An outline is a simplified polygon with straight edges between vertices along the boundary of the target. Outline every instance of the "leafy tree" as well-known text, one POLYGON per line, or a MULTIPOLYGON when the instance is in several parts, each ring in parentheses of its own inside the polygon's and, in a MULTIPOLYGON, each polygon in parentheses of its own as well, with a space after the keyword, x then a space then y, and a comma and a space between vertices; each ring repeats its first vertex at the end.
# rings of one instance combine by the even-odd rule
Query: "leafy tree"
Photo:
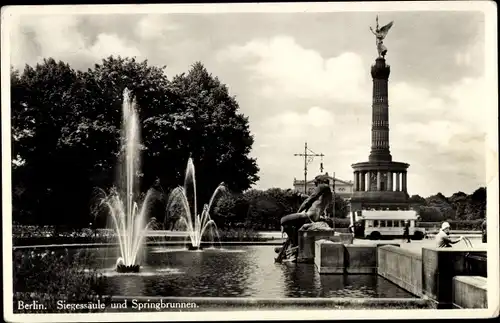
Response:
POLYGON ((241 192, 247 189, 260 178, 256 175, 259 169, 255 159, 248 157, 254 141, 249 129, 248 118, 238 112, 239 107, 235 98, 229 95, 227 87, 209 73, 201 63, 197 62, 191 68, 187 74, 182 74, 174 77, 171 83, 171 89, 182 101, 184 115, 189 117, 182 121, 188 131, 181 137, 184 154, 179 156, 179 160, 185 161, 190 153, 194 161, 196 168, 197 183, 200 183, 198 190, 199 201, 206 201, 222 180, 232 192, 241 192))
MULTIPOLYGON (((142 172, 135 174, 141 183, 137 197, 153 185, 165 193, 182 183, 188 157, 192 154, 197 167, 199 204, 206 203, 215 187, 223 180, 236 192, 244 190, 258 179, 256 161, 247 157, 253 143, 246 117, 239 113, 237 101, 228 94, 227 88, 205 70, 201 64, 196 64, 188 74, 175 77, 173 82, 169 81, 162 67, 149 66, 147 61, 139 62, 132 58, 108 57, 88 71, 75 71, 67 64, 49 59, 33 68, 28 65, 22 73, 12 70, 11 75, 13 156, 14 220, 24 223, 66 224, 84 226, 93 221, 91 212, 96 188, 108 189, 116 184, 116 174, 120 172, 121 136, 123 89, 129 88, 137 104, 142 140, 141 156, 142 172)), ((155 207, 154 216, 163 222, 158 207, 155 207)), ((164 195, 159 201, 165 203, 164 195)))
MULTIPOLYGON (((446 220, 453 221, 469 221, 484 218, 486 213, 486 188, 482 187, 470 195, 463 192, 457 192, 448 197, 446 197, 440 193, 426 198, 424 203, 413 204, 413 208, 419 212, 423 221, 442 221, 446 220)), ((414 199, 415 201, 420 199, 414 199)))
POLYGON ((475 202, 485 203, 486 202, 487 194, 486 189, 485 187, 481 187, 476 190, 475 190, 471 196, 471 199, 475 202))
MULTIPOLYGON (((245 228, 251 228, 255 230, 280 230, 280 220, 283 216, 297 212, 298 208, 307 197, 299 192, 291 189, 272 188, 264 191, 253 189, 248 190, 242 194, 226 196, 226 200, 221 200, 218 205, 214 208, 214 218, 220 227, 226 227, 236 223, 235 219, 244 220, 245 228), (239 207, 235 206, 238 202, 239 207)), ((346 217, 348 213, 348 205, 346 201, 340 197, 336 195, 336 211, 335 218, 342 219, 346 217)), ((327 210, 328 215, 333 216, 333 202, 327 210)))
POLYGON ((141 176, 143 192, 157 181, 164 182, 166 172, 162 172, 162 167, 154 164, 155 159, 162 153, 171 136, 176 135, 171 132, 179 108, 175 105, 177 97, 168 91, 168 80, 162 68, 147 65, 147 61, 137 62, 132 58, 110 57, 97 64, 93 69, 81 74, 80 91, 78 110, 83 120, 80 127, 85 127, 85 131, 72 132, 69 137, 87 143, 92 143, 92 152, 88 159, 94 162, 91 177, 105 186, 114 185, 117 162, 121 148, 120 143, 122 115, 123 92, 126 87, 130 90, 137 103, 136 108, 139 114, 142 145, 142 172, 141 176), (158 145, 159 137, 165 141, 162 145, 158 145))
POLYGON ((334 216, 335 218, 339 218, 341 219, 346 218, 349 212, 349 207, 347 202, 341 197, 337 195, 335 195, 335 204, 331 203, 332 204, 328 207, 327 212, 328 216, 334 216), (333 207, 335 207, 335 213, 333 213, 333 207))
POLYGON ((11 115, 12 124, 13 184, 16 195, 14 201, 15 205, 14 210, 19 211, 14 219, 27 223, 59 223, 64 221, 64 217, 69 217, 75 210, 66 203, 68 196, 77 196, 81 193, 78 186, 72 185, 70 179, 78 181, 79 173, 74 171, 68 162, 69 156, 63 153, 65 149, 63 138, 64 127, 75 122, 75 117, 72 113, 74 88, 77 78, 77 73, 66 64, 52 59, 46 59, 42 64, 38 64, 34 67, 26 66, 22 74, 17 71, 11 71, 11 115))
POLYGON ((448 198, 448 202, 451 208, 453 208, 455 212, 455 217, 458 219, 462 219, 467 216, 466 215, 466 209, 468 202, 468 195, 463 192, 457 192, 452 195, 452 196, 448 198))
POLYGON ((486 215, 487 198, 486 189, 485 187, 480 187, 470 195, 468 203, 466 205, 465 212, 467 220, 484 219, 486 215))
POLYGON ((284 214, 283 210, 279 204, 271 196, 265 195, 258 199, 254 200, 250 206, 248 215, 246 221, 246 228, 260 229, 269 230, 276 230, 280 228, 280 218, 284 214))
POLYGON ((431 206, 421 206, 418 210, 418 212, 420 216, 420 220, 424 222, 439 222, 444 220, 444 217, 439 208, 431 206))
POLYGON ((425 205, 426 201, 424 198, 419 195, 412 195, 409 199, 409 203, 413 205, 425 205))

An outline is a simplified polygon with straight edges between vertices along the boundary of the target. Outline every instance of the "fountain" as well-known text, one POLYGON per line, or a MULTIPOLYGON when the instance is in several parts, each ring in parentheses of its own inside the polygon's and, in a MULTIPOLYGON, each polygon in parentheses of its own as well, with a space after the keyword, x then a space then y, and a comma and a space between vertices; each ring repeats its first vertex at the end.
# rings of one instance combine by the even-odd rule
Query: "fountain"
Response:
POLYGON ((138 187, 138 171, 140 168, 140 158, 139 154, 140 138, 140 133, 135 100, 131 100, 131 95, 129 90, 125 89, 123 93, 122 145, 123 148, 119 166, 118 182, 122 192, 113 188, 110 194, 101 201, 108 207, 113 229, 117 235, 120 255, 116 263, 116 271, 121 273, 130 272, 138 272, 140 268, 139 259, 145 237, 151 223, 146 221, 147 209, 152 194, 152 190, 148 191, 141 206, 134 200, 138 187))
POLYGON ((167 206, 167 212, 171 212, 175 205, 179 204, 180 208, 180 221, 185 227, 189 237, 189 241, 188 250, 201 250, 202 239, 207 230, 211 228, 212 236, 217 235, 218 238, 217 226, 210 216, 210 212, 213 203, 220 193, 225 192, 225 186, 223 182, 216 188, 209 201, 208 204, 204 204, 201 214, 198 214, 197 209, 196 181, 195 176, 195 169, 192 158, 189 157, 185 174, 184 186, 175 188, 170 194, 167 206))

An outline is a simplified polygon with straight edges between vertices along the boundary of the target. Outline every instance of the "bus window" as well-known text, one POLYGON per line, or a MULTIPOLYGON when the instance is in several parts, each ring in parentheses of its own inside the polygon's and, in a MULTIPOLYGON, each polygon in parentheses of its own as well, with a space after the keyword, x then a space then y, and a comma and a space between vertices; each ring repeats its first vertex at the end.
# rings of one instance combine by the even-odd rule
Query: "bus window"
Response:
POLYGON ((376 227, 380 226, 379 225, 379 221, 377 220, 372 221, 374 222, 373 226, 376 227))
POLYGON ((366 222, 366 226, 368 227, 372 227, 373 225, 372 226, 372 221, 371 220, 367 220, 366 222))
POLYGON ((386 227, 386 221, 384 220, 380 220, 380 227, 386 227))
POLYGON ((399 221, 398 220, 394 220, 393 223, 394 223, 393 226, 395 227, 399 227, 399 221))
POLYGON ((400 226, 403 227, 405 227, 405 221, 403 220, 400 221, 400 226))

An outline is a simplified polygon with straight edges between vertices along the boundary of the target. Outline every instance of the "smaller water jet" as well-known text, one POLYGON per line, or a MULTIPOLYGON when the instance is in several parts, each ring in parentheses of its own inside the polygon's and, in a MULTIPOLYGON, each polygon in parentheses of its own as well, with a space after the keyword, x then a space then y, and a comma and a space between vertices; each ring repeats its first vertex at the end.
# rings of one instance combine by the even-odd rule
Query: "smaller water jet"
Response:
POLYGON ((185 174, 184 186, 175 188, 170 194, 167 206, 167 212, 172 212, 175 207, 180 207, 180 217, 179 221, 184 225, 189 238, 189 242, 187 246, 188 250, 202 250, 202 239, 210 228, 212 235, 212 241, 215 235, 219 239, 216 223, 211 218, 210 211, 215 200, 222 193, 227 192, 224 183, 219 184, 212 195, 208 203, 203 206, 202 212, 198 215, 197 208, 196 181, 194 164, 192 158, 189 157, 185 174))

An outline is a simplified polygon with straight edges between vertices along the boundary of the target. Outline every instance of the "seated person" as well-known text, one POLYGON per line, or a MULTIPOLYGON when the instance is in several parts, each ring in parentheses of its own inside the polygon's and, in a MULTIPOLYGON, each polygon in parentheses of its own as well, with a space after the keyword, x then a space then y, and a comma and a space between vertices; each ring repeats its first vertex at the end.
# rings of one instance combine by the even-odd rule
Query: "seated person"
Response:
POLYGON ((455 244, 463 240, 463 236, 456 240, 453 240, 449 237, 450 225, 448 222, 443 222, 443 223, 439 232, 435 237, 437 245, 437 247, 441 248, 446 247, 451 247, 452 244, 455 244))
POLYGON ((316 187, 313 193, 301 205, 297 213, 287 215, 281 218, 281 224, 282 230, 286 233, 291 244, 290 248, 294 248, 298 246, 298 231, 304 224, 318 221, 325 212, 327 207, 332 201, 333 196, 329 184, 329 178, 323 175, 318 175, 314 181, 316 187))

